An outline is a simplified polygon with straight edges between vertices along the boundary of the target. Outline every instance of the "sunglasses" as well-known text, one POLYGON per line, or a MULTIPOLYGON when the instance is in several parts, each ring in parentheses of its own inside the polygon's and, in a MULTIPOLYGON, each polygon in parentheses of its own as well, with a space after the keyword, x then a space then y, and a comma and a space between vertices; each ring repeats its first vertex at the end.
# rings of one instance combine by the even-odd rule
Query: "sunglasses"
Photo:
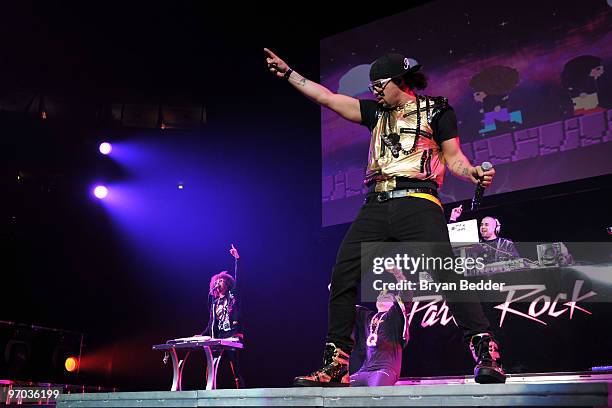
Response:
POLYGON ((373 93, 376 94, 383 91, 384 89, 392 79, 393 78, 387 78, 383 79, 377 80, 368 85, 368 89, 373 93))

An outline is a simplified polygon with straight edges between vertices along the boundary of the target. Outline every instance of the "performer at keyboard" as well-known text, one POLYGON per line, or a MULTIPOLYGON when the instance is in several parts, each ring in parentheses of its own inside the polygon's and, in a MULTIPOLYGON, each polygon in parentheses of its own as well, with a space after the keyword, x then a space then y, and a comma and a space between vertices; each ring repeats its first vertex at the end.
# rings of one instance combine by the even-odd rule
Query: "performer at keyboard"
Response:
MULTIPOLYGON (((468 251, 470 257, 483 257, 485 265, 486 264, 520 258, 519 253, 514 243, 511 239, 500 237, 501 224, 498 218, 487 216, 481 220, 479 229, 481 237, 480 244, 474 246, 468 251)), ((450 218, 450 222, 456 222, 463 210, 461 205, 452 209, 450 218)))
MULTIPOLYGON (((362 306, 357 306, 354 331, 355 345, 353 353, 357 350, 365 349, 365 354, 363 362, 359 362, 359 369, 350 375, 350 386, 387 386, 394 385, 400 377, 403 350, 409 339, 408 324, 406 315, 411 307, 410 301, 411 294, 403 292, 394 295, 383 290, 377 298, 376 307, 376 313, 362 306)), ((393 274, 398 282, 406 279, 401 270, 397 269, 387 270, 393 274)), ((352 353, 350 362, 351 366, 356 363, 352 353)))
MULTIPOLYGON (((236 285, 236 281, 234 277, 225 270, 211 277, 209 294, 213 297, 210 307, 208 324, 202 335, 209 336, 213 338, 228 338, 233 337, 243 340, 243 335, 240 320, 240 307, 235 289, 236 285)), ((223 356, 222 360, 226 359, 229 360, 236 385, 236 388, 244 388, 244 381, 240 371, 239 354, 239 350, 225 350, 223 356)), ((239 259, 238 251, 232 246, 230 252, 235 259, 239 259)))

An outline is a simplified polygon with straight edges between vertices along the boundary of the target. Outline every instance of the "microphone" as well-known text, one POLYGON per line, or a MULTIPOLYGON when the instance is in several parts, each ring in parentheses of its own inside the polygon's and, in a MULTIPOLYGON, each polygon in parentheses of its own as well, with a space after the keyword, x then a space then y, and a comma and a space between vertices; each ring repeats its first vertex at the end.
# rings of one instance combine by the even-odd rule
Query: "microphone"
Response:
MULTIPOLYGON (((480 206, 483 197, 484 191, 484 186, 479 182, 475 190, 474 196, 472 200, 471 207, 471 211, 477 211, 480 206)), ((489 162, 483 162, 481 166, 484 172, 485 171, 491 170, 494 166, 489 162)))
POLYGON ((210 291, 211 296, 217 288, 218 290, 219 284, 219 279, 217 279, 214 284, 212 289, 210 291))

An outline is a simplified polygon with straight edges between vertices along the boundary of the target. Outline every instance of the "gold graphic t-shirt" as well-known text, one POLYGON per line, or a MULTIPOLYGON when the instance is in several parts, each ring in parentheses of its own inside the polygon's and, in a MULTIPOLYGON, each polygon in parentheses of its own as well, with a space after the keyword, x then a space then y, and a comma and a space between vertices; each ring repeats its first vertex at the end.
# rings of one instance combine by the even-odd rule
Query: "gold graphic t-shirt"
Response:
POLYGON ((362 122, 372 133, 365 179, 366 184, 376 183, 376 191, 388 191, 396 188, 396 178, 408 179, 417 182, 432 182, 439 188, 443 183, 445 168, 441 147, 442 142, 457 137, 457 122, 455 114, 445 98, 424 96, 419 95, 416 100, 394 109, 385 109, 374 100, 360 100, 362 122))

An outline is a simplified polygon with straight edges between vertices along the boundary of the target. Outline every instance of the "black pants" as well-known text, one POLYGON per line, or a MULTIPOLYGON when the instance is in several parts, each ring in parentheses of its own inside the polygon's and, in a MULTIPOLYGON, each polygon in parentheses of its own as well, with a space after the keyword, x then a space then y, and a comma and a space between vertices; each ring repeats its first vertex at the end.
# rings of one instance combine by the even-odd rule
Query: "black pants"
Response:
MULTIPOLYGON (((399 241, 404 242, 439 242, 448 244, 442 246, 445 253, 436 255, 452 255, 444 213, 438 205, 426 199, 414 197, 404 197, 381 202, 371 200, 364 204, 341 244, 332 276, 329 304, 329 316, 327 341, 349 352, 352 348, 351 332, 354 324, 357 289, 361 276, 361 242, 399 241)), ((444 293, 451 312, 467 339, 475 334, 490 331, 489 322, 484 314, 476 293, 461 293, 462 301, 453 301, 459 294, 455 292, 444 293)), ((452 271, 439 271, 435 277, 440 282, 458 282, 462 276, 452 271)))
MULTIPOLYGON (((241 372, 240 365, 240 350, 224 350, 222 355, 220 364, 223 364, 227 361, 229 364, 233 375, 236 388, 239 389, 245 388, 244 380, 241 372)), ((217 356, 219 354, 219 350, 213 355, 217 356)))

